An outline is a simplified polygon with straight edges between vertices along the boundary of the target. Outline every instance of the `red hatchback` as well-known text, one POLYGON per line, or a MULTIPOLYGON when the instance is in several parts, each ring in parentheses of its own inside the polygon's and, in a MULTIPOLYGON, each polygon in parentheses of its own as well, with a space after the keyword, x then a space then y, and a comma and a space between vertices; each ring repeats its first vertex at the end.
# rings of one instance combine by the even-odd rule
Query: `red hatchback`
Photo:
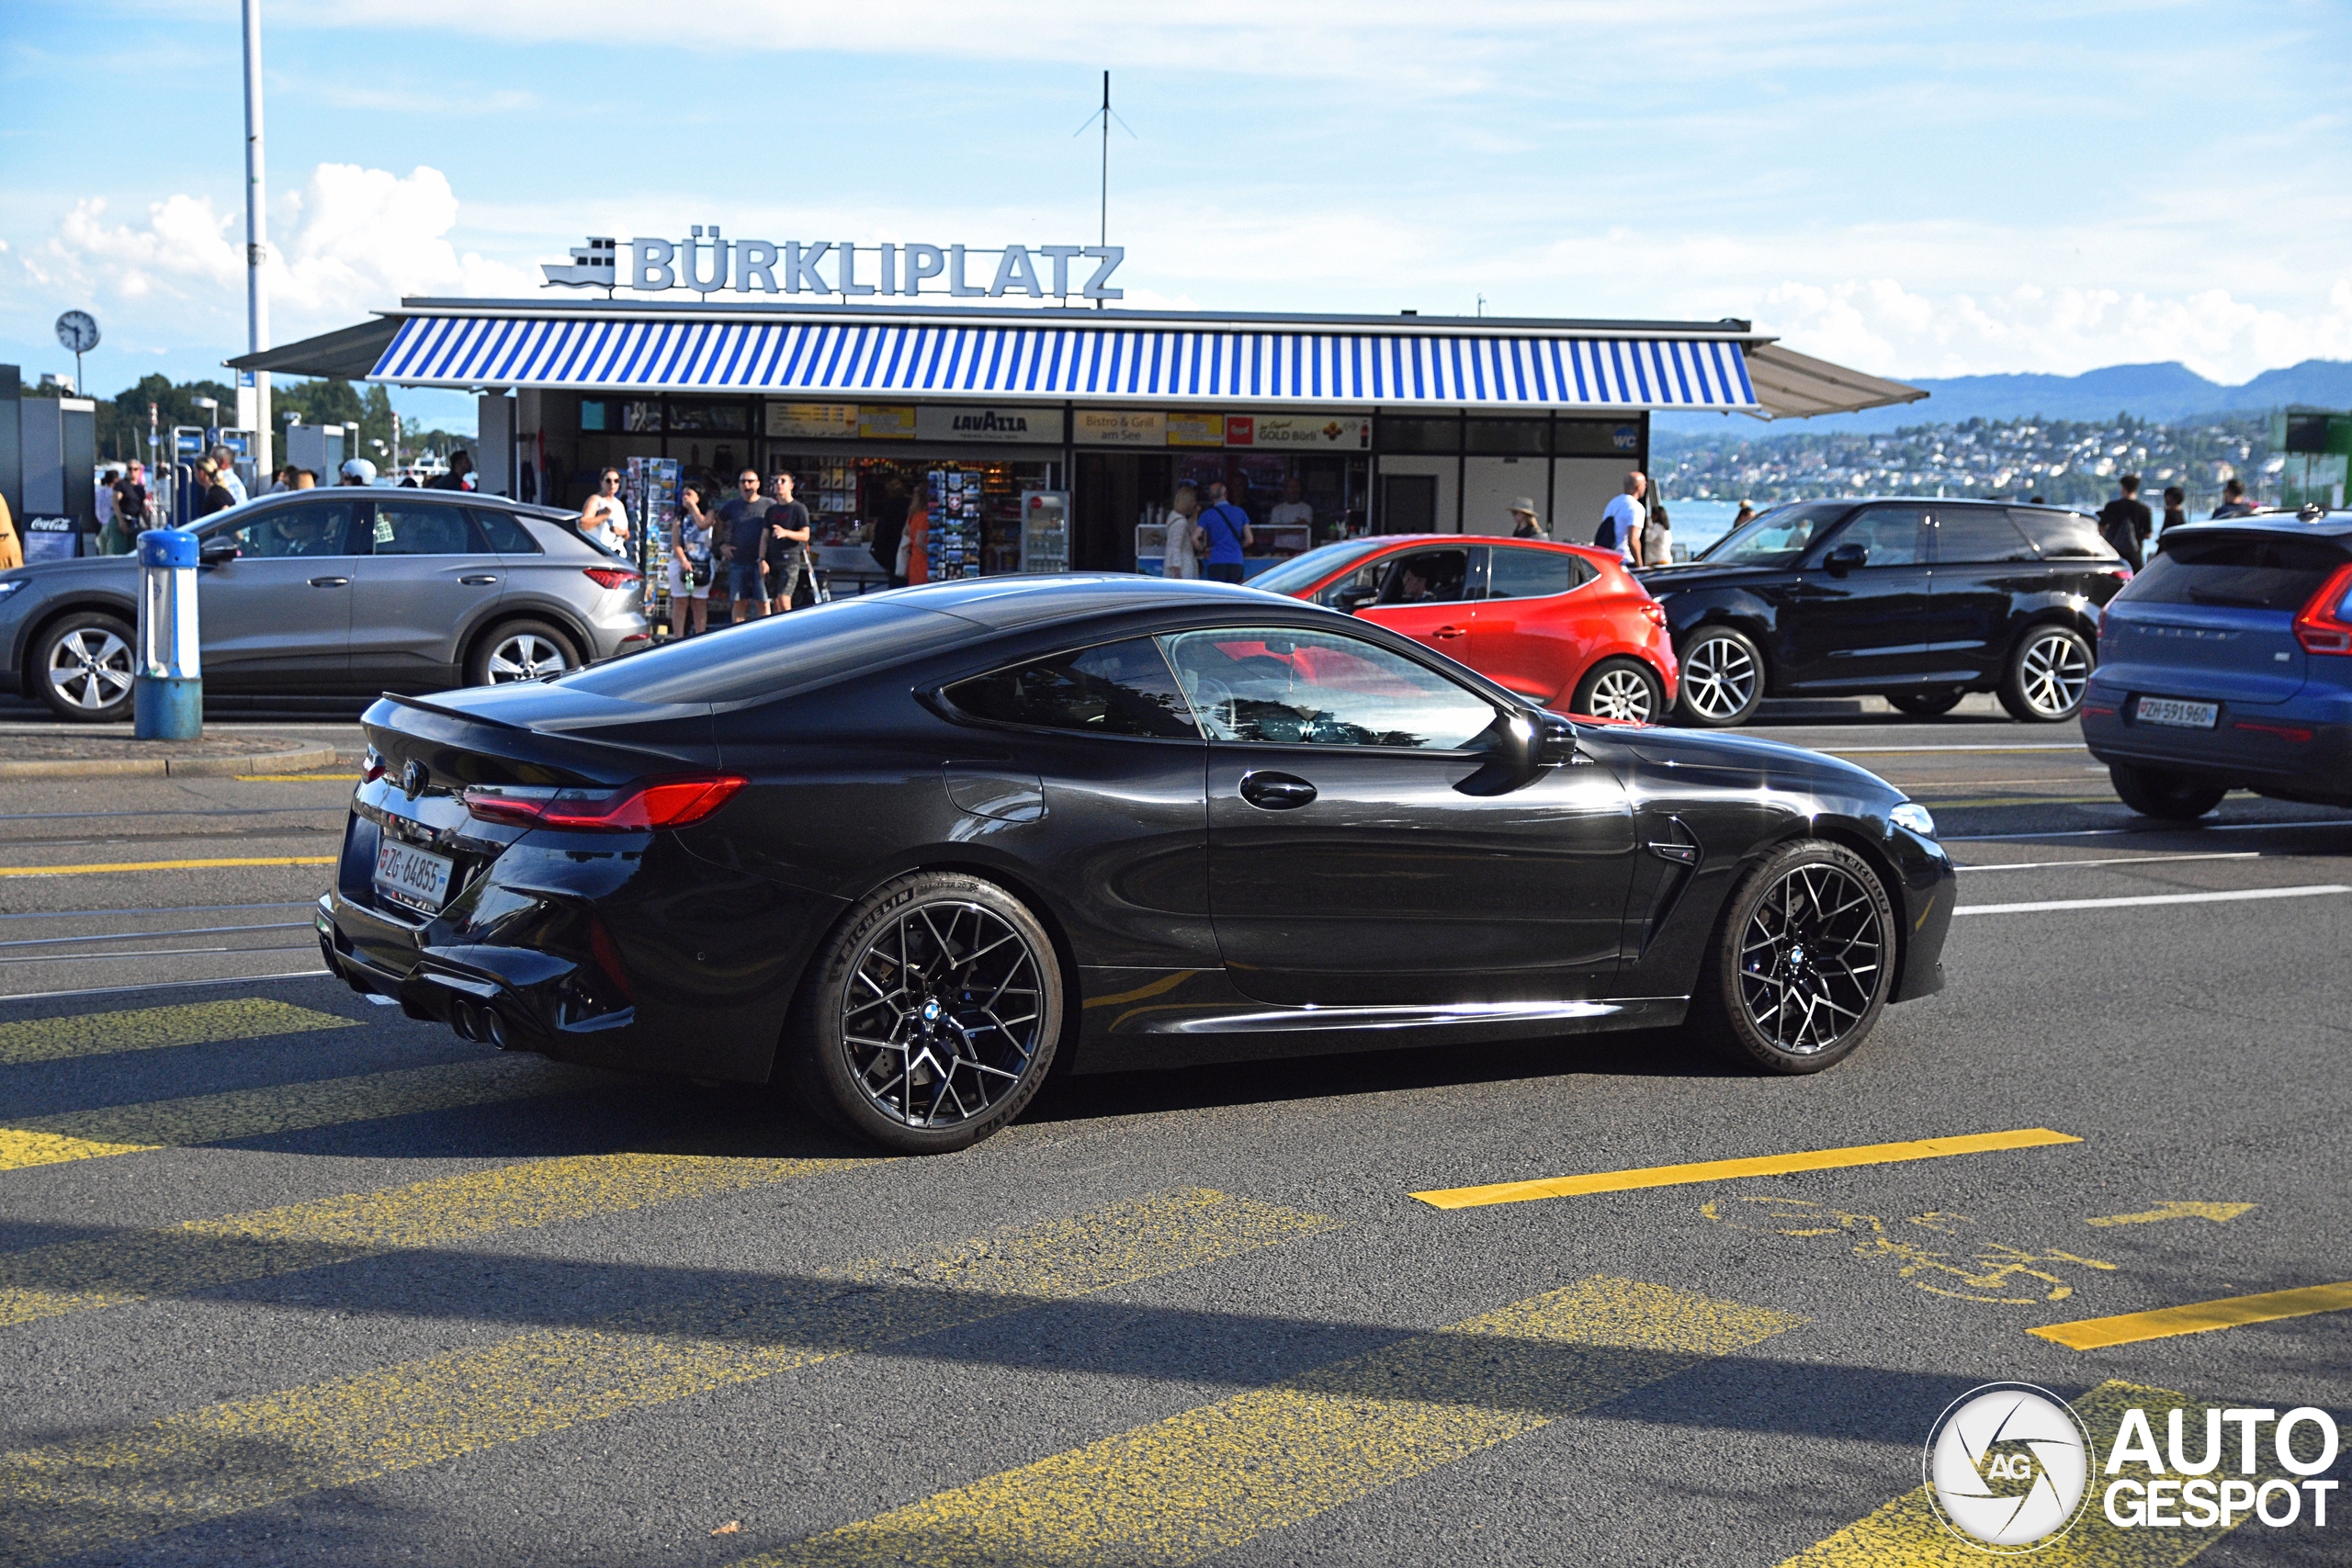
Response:
POLYGON ((1652 723, 1662 719, 1675 698, 1678 670, 1661 606, 1630 573, 1615 552, 1541 541, 1443 535, 1375 536, 1323 545, 1251 578, 1250 586, 1283 592, 1360 615, 1426 644, 1550 709, 1606 719, 1652 723))

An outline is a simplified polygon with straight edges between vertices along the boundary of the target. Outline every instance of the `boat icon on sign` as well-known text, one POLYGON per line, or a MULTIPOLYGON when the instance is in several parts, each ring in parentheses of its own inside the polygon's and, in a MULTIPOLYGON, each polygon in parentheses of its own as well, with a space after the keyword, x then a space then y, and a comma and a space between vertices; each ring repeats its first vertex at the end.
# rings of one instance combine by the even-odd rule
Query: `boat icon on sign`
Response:
POLYGON ((616 240, 606 237, 590 237, 584 245, 571 249, 571 265, 541 264, 547 283, 553 286, 614 288, 616 284, 616 240))

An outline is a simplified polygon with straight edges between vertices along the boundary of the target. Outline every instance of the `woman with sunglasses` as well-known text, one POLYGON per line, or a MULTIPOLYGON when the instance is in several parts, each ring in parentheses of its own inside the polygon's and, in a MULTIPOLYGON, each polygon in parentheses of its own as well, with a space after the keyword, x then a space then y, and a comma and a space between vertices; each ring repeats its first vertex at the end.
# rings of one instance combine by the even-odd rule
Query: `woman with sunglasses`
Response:
POLYGON ((578 524, 581 534, 626 559, 630 530, 628 513, 619 495, 620 473, 609 467, 602 471, 598 491, 584 502, 578 524))

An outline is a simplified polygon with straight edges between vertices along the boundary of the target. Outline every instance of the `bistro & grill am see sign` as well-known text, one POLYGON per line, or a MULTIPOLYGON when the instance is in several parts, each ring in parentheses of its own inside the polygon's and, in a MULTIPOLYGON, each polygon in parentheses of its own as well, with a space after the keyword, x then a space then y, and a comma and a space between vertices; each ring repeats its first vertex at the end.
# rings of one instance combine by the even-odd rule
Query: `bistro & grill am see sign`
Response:
POLYGON ((541 264, 549 286, 627 288, 639 293, 687 288, 701 294, 809 295, 842 298, 933 296, 964 299, 1018 297, 1117 300, 1125 295, 1108 282, 1124 260, 1124 246, 1011 245, 990 250, 956 244, 786 242, 725 239, 718 225, 697 225, 683 240, 593 238, 571 251, 571 264, 541 264))

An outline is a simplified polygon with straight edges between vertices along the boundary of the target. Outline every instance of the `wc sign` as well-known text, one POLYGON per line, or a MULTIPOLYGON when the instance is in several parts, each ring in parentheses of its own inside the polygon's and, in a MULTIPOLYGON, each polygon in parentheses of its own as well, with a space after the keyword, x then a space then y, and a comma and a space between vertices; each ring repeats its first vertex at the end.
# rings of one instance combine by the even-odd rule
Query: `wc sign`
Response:
POLYGON ((861 247, 854 243, 729 239, 713 224, 696 225, 681 240, 592 237, 571 252, 571 264, 541 264, 546 281, 551 286, 625 288, 642 294, 688 288, 706 298, 714 294, 807 296, 838 298, 942 296, 956 299, 1048 299, 1111 301, 1125 295, 1109 282, 1124 261, 1124 247, 1053 244, 996 248, 890 243, 861 247))

